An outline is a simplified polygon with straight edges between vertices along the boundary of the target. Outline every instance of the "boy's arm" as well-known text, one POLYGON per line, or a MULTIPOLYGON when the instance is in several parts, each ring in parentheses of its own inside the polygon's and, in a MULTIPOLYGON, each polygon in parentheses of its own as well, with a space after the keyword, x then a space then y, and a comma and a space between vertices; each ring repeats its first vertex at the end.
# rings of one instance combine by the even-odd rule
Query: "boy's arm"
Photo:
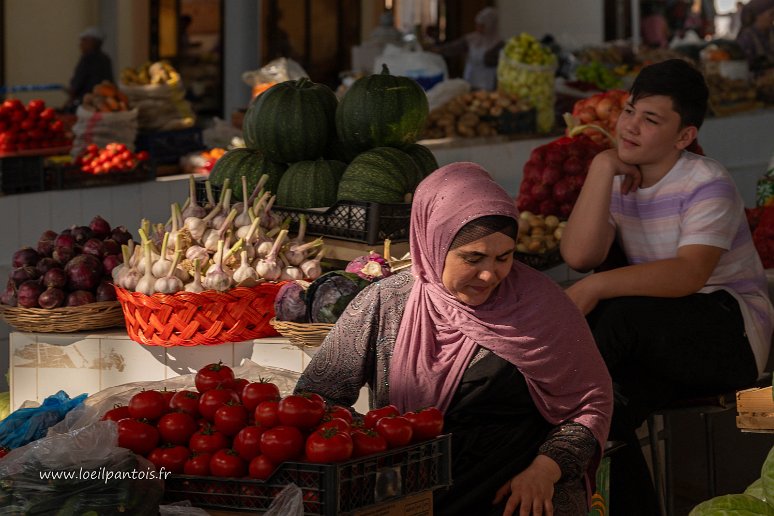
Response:
POLYGON ((560 245, 562 257, 569 267, 579 271, 589 271, 603 262, 614 239, 615 233, 613 226, 609 223, 611 198, 613 179, 616 175, 627 175, 624 185, 628 189, 636 188, 640 181, 639 169, 624 163, 618 158, 614 149, 610 149, 599 154, 593 159, 583 186, 564 230, 560 245))
POLYGON ((632 265, 590 275, 571 285, 566 292, 584 314, 588 314, 600 300, 625 296, 680 297, 692 294, 703 288, 719 261, 724 249, 714 246, 694 244, 679 247, 676 257, 636 265, 632 265))

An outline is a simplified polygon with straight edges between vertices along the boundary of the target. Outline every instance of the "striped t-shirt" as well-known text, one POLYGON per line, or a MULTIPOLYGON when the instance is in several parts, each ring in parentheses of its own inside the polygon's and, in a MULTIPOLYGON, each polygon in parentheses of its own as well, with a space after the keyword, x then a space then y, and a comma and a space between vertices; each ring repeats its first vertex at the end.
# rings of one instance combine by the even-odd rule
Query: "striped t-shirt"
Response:
POLYGON ((685 151, 674 167, 655 185, 624 195, 620 194, 621 176, 615 176, 610 211, 616 234, 630 264, 638 264, 676 257, 678 247, 693 244, 715 246, 726 250, 706 284, 699 292, 707 293, 721 289, 729 291, 738 301, 744 318, 746 332, 757 362, 759 373, 763 372, 769 353, 774 310, 769 299, 766 276, 752 239, 745 215, 743 202, 730 175, 722 165, 711 159, 685 151))

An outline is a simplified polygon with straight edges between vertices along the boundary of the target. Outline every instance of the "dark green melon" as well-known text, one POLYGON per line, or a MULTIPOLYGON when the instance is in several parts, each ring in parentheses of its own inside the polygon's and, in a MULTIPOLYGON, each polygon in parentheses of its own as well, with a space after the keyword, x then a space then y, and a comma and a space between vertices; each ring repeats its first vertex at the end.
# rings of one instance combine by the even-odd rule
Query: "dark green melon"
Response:
POLYGON ((283 175, 277 191, 276 204, 281 207, 304 208, 325 207, 333 205, 337 200, 338 184, 347 166, 344 162, 329 160, 318 160, 316 161, 303 161, 292 164, 283 175))
POLYGON ((401 148, 401 149, 411 157, 417 165, 424 177, 428 176, 432 172, 439 168, 439 166, 435 157, 430 149, 420 144, 409 144, 401 148))
POLYGON ((272 160, 287 163, 317 159, 323 155, 335 134, 335 114, 338 101, 332 90, 324 85, 303 78, 276 84, 261 94, 248 109, 243 122, 243 135, 247 146, 259 150, 272 160))
POLYGON ((400 203, 408 201, 416 186, 422 178, 422 173, 411 158, 404 152, 392 147, 378 147, 359 154, 347 167, 339 183, 338 200, 363 201, 385 203, 400 203))
POLYGON ((261 153, 255 150, 246 148, 235 148, 225 153, 222 157, 218 159, 209 176, 211 183, 215 185, 222 185, 226 179, 230 177, 230 187, 232 191, 232 201, 243 201, 241 176, 245 176, 247 180, 248 197, 252 192, 258 181, 263 174, 268 174, 269 178, 263 189, 273 192, 277 191, 280 179, 288 167, 283 163, 274 162, 268 159, 261 153))
POLYGON ((363 77, 355 81, 342 98, 337 108, 335 117, 336 131, 340 141, 348 147, 362 151, 381 146, 400 146, 416 142, 424 128, 429 112, 426 94, 416 81, 407 77, 392 76, 385 64, 381 73, 363 77))

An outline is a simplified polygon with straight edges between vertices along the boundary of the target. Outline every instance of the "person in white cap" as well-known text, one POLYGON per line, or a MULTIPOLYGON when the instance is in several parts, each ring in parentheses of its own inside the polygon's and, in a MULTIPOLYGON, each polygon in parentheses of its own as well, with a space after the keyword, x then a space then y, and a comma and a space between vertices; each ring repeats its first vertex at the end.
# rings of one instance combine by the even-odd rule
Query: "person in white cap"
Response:
POLYGON ((111 58, 102 51, 102 44, 105 38, 104 34, 98 27, 87 27, 79 36, 80 42, 81 56, 76 66, 69 85, 67 107, 73 110, 80 104, 84 95, 92 91, 93 87, 104 80, 114 81, 111 58))

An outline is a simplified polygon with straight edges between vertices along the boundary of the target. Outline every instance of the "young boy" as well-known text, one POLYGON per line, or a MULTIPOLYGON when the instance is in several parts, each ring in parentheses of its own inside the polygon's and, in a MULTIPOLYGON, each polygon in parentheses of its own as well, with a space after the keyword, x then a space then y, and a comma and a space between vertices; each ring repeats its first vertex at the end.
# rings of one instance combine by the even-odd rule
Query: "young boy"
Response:
POLYGON ((586 316, 617 391, 610 438, 630 443, 611 467, 611 498, 615 514, 656 514, 654 491, 634 432, 651 412, 679 398, 717 394, 750 385, 764 369, 769 353, 774 312, 767 295, 767 282, 745 218, 744 205, 728 172, 717 162, 685 150, 696 137, 707 108, 708 90, 701 73, 684 61, 675 59, 644 67, 632 86, 630 98, 616 125, 618 147, 598 154, 592 162, 585 183, 563 234, 561 249, 565 262, 574 269, 587 272, 600 266, 614 243, 623 249, 628 265, 588 275, 567 289, 567 293, 586 316))

